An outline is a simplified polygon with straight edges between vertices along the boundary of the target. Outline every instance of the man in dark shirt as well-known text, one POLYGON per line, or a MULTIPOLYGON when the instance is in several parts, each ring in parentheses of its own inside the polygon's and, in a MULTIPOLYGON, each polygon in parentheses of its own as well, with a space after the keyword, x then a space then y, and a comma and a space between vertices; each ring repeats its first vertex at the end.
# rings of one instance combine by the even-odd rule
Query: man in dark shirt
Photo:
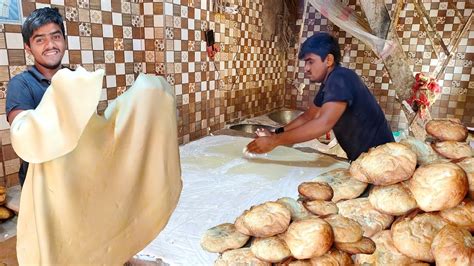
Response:
POLYGON ((277 146, 298 143, 317 138, 328 132, 332 129, 342 148, 347 154, 349 160, 353 161, 362 153, 368 151, 368 149, 394 140, 392 133, 383 112, 373 96, 366 86, 354 71, 340 66, 341 55, 337 40, 327 33, 320 32, 307 39, 303 44, 298 57, 305 61, 305 72, 311 82, 321 82, 321 87, 310 108, 297 118, 285 126, 277 129, 274 134, 267 132, 257 132, 259 137, 247 145, 247 150, 252 153, 262 153, 269 152, 277 146))
MULTIPOLYGON (((64 55, 66 46, 65 37, 65 31, 62 17, 56 8, 51 8, 48 7, 34 10, 26 19, 22 27, 22 33, 25 50, 33 56, 35 60, 34 66, 12 78, 8 85, 6 103, 6 108, 7 120, 11 124, 16 116, 24 110, 35 109, 40 102, 46 90, 50 84, 52 76, 61 68, 61 61, 64 55)), ((23 186, 28 167, 28 163, 22 160, 19 173, 20 184, 23 186)))

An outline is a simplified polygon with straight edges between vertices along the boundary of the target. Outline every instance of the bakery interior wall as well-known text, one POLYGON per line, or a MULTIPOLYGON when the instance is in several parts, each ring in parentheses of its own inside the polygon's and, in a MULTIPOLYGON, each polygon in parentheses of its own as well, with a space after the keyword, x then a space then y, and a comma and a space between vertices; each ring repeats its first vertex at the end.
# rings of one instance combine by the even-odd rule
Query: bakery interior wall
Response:
MULTIPOLYGON (((72 67, 80 65, 89 70, 103 68, 106 72, 101 100, 97 111, 102 112, 110 102, 128 88, 140 72, 162 75, 174 86, 177 104, 179 143, 183 144, 223 128, 226 123, 262 114, 283 106, 286 69, 285 57, 272 40, 274 36, 262 37, 262 16, 264 0, 228 0, 224 1, 206 0, 121 0, 44 0, 40 1, 21 1, 24 18, 36 8, 47 6, 57 7, 64 16, 68 46, 63 63, 72 67), (220 49, 213 61, 207 57, 204 30, 215 30, 215 40, 220 49), (228 9, 220 8, 215 3, 224 3, 228 9)), ((33 64, 33 60, 23 49, 20 24, 0 24, 0 136, 2 151, 0 155, 0 185, 12 186, 18 183, 17 173, 20 161, 12 148, 9 135, 9 126, 5 118, 5 98, 9 79, 33 64)))
MULTIPOLYGON (((342 60, 342 65, 356 71, 367 85, 380 104, 393 130, 402 130, 407 128, 407 122, 400 105, 395 99, 395 91, 382 61, 376 57, 372 51, 360 41, 333 24, 310 5, 305 17, 302 37, 303 41, 314 33, 320 31, 332 32, 338 39, 341 46, 342 60)), ((457 51, 440 79, 439 83, 442 87, 442 95, 431 108, 432 117, 437 118, 452 117, 459 118, 466 126, 474 126, 474 71, 472 66, 474 58, 474 23, 461 40, 457 51)), ((426 74, 431 73, 439 62, 432 48, 431 43, 410 1, 405 1, 408 2, 401 13, 397 31, 400 40, 414 73, 422 72, 426 74)), ((458 10, 466 20, 472 12, 474 3, 468 0, 440 0, 432 1, 424 0, 423 3, 444 42, 448 44, 451 37, 460 25, 460 20, 454 15, 458 10)), ((289 53, 288 74, 288 83, 285 94, 285 107, 303 109, 310 104, 319 89, 319 85, 313 84, 309 85, 309 80, 304 79, 303 68, 303 62, 299 62, 296 73, 296 84, 305 83, 306 87, 300 96, 297 90, 297 86, 292 85, 293 81, 296 49, 289 53)), ((341 0, 362 16, 359 0, 341 0)), ((391 16, 397 0, 385 0, 387 8, 391 16)), ((299 31, 302 20, 303 10, 303 1, 300 1, 299 23, 295 28, 295 32, 299 31)))

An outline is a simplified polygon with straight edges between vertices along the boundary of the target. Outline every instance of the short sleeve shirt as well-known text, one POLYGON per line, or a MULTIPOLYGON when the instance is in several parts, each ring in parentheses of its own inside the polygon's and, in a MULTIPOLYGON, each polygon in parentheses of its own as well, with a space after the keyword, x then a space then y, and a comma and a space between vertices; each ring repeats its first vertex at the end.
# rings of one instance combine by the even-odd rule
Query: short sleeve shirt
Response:
POLYGON ((314 103, 318 108, 328 102, 346 102, 348 106, 333 128, 336 137, 341 146, 348 156, 348 160, 355 160, 362 152, 367 152, 369 148, 394 141, 393 135, 383 112, 375 98, 364 83, 354 71, 340 66, 337 66, 329 75, 325 82, 321 85, 320 89, 314 99, 314 103))
MULTIPOLYGON (((32 66, 31 68, 13 77, 8 84, 6 102, 6 112, 7 116, 13 110, 27 110, 34 109, 39 105, 46 90, 50 86, 50 81, 39 72, 36 67, 32 66)), ((21 160, 21 165, 19 171, 20 184, 23 185, 27 172, 28 166, 28 162, 21 160)))

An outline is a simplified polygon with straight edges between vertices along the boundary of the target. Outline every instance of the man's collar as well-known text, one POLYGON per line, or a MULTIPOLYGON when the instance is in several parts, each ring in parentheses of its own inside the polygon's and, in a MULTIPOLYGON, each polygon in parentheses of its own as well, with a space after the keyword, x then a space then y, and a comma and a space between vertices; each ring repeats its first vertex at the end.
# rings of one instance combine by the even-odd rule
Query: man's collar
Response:
MULTIPOLYGON (((42 81, 46 81, 50 82, 50 80, 45 77, 36 67, 36 66, 32 65, 34 66, 29 67, 28 70, 37 80, 42 81)), ((69 67, 62 65, 61 64, 61 69, 66 68, 70 69, 71 70, 69 67)))

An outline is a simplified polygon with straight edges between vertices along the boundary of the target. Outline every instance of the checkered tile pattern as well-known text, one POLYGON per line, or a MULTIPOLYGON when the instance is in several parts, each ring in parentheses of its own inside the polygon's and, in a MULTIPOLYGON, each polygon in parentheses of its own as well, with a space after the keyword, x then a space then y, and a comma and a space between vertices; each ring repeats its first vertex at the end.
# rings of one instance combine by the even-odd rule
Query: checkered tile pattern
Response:
MULTIPOLYGON (((311 6, 305 16, 305 22, 303 36, 303 41, 317 31, 325 31, 333 33, 338 39, 341 47, 342 55, 342 65, 356 71, 377 99, 390 123, 393 130, 407 129, 407 122, 401 110, 401 106, 395 101, 395 91, 382 61, 375 56, 364 44, 346 32, 334 25, 311 6)), ((443 89, 443 94, 431 109, 433 117, 459 117, 466 125, 474 126, 474 81, 472 63, 474 59, 474 24, 471 28, 461 41, 455 56, 450 62, 439 82, 443 89)), ((397 32, 414 72, 431 73, 440 62, 437 58, 430 41, 418 16, 415 11, 414 5, 409 3, 404 8, 400 15, 397 32)), ((442 37, 445 44, 449 44, 454 33, 461 25, 461 21, 456 16, 457 9, 466 20, 473 10, 473 1, 435 0, 437 1, 424 1, 424 7, 429 13, 431 19, 436 26, 437 33, 442 37)), ((295 83, 303 83, 307 85, 302 95, 298 95, 296 88, 290 83, 295 72, 293 68, 296 50, 289 54, 288 78, 289 78, 285 95, 285 106, 295 108, 307 108, 312 101, 319 88, 318 84, 310 84, 309 80, 304 78, 304 62, 299 62, 296 74, 297 79, 295 83)), ((395 9, 396 0, 386 0, 387 6, 390 13, 395 9)), ((360 6, 356 5, 356 0, 349 0, 348 5, 357 12, 360 12, 360 6)))

